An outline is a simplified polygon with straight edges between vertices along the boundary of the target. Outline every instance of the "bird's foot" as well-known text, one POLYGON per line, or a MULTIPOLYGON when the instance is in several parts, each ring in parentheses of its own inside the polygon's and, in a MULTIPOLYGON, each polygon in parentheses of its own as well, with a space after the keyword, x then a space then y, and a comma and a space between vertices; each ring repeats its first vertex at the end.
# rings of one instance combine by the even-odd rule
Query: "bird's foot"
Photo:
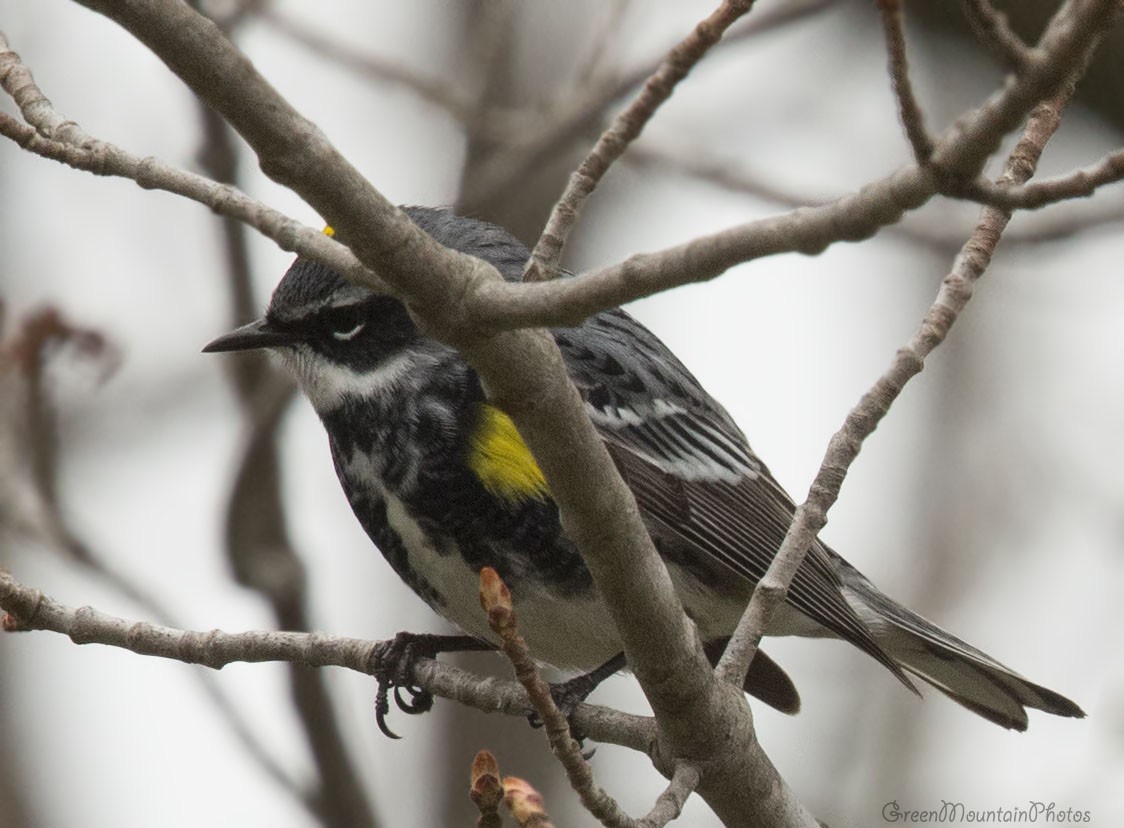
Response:
MULTIPOLYGON (((626 663, 623 653, 615 656, 604 664, 587 673, 582 674, 563 682, 550 684, 551 695, 557 708, 566 718, 569 724, 571 735, 580 746, 584 744, 585 734, 573 720, 573 713, 604 680, 624 668, 626 663)), ((527 716, 530 725, 535 728, 541 728, 543 724, 542 718, 536 710, 530 710, 527 716)), ((583 754, 587 760, 593 755, 593 750, 583 754)))
POLYGON ((418 685, 415 674, 416 665, 422 658, 434 659, 439 653, 446 652, 492 649, 491 645, 471 637, 400 632, 391 640, 379 642, 371 653, 372 672, 377 682, 375 717, 380 731, 387 737, 396 739, 401 738, 388 728, 386 718, 390 711, 389 698, 391 690, 398 710, 410 715, 418 715, 429 711, 435 702, 432 693, 418 685))

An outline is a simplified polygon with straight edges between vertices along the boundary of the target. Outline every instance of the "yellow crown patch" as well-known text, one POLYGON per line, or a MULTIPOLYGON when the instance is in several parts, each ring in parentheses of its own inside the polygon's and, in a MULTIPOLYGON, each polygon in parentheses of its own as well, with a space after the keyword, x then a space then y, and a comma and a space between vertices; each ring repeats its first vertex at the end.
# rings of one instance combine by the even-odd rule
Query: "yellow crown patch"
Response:
POLYGON ((510 500, 522 500, 530 498, 545 498, 550 491, 541 470, 510 417, 494 406, 485 403, 479 406, 477 422, 469 441, 468 465, 489 491, 510 500))

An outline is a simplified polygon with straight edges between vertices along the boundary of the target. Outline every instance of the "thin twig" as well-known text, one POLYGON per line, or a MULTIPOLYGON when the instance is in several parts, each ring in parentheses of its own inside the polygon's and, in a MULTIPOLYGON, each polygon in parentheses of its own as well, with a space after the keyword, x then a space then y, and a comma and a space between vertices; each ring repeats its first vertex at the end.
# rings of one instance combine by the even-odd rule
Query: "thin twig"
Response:
POLYGON ((729 27, 752 8, 754 0, 724 0, 717 10, 697 25, 690 35, 672 49, 626 109, 617 116, 573 174, 565 191, 556 204, 524 272, 524 282, 550 278, 557 269, 562 250, 584 204, 610 167, 639 135, 661 105, 670 97, 676 86, 718 41, 729 27))
MULTIPOLYGON (((674 287, 715 278, 735 265, 786 252, 815 255, 837 242, 862 240, 899 221, 904 214, 925 204, 947 184, 915 163, 825 205, 800 208, 783 214, 739 225, 652 253, 637 254, 621 262, 570 278, 533 283, 478 282, 462 304, 466 318, 485 330, 576 325, 593 313, 674 287)), ((973 180, 1002 136, 1011 130, 1044 98, 1057 92, 1090 57, 1120 13, 1115 0, 1072 0, 1055 18, 1043 36, 1042 57, 1028 71, 1009 79, 1002 92, 962 116, 939 140, 933 152, 933 167, 956 172, 963 180, 973 180)))
POLYGON ((887 46, 891 84, 899 106, 899 115, 917 163, 923 167, 927 166, 934 148, 934 141, 925 128, 923 114, 913 90, 906 52, 902 0, 879 0, 877 4, 881 15, 887 46))
POLYGON ((612 47, 615 40, 627 35, 624 23, 633 5, 632 0, 611 0, 603 14, 603 22, 595 28, 592 38, 588 44, 584 54, 579 56, 577 61, 578 73, 573 86, 581 90, 597 89, 606 86, 603 81, 612 70, 609 66, 608 58, 616 53, 612 47))
MULTIPOLYGON (((773 202, 786 207, 819 206, 831 203, 831 197, 782 189, 753 172, 738 169, 734 161, 708 155, 701 147, 674 148, 639 141, 622 160, 626 163, 682 174, 735 193, 773 202)), ((1109 154, 1094 164, 1056 177, 1037 180, 1023 185, 1002 186, 983 177, 969 184, 959 184, 955 196, 981 204, 1012 209, 1034 210, 1066 201, 1094 195, 1099 189, 1124 177, 1124 149, 1109 154)), ((1101 210, 1085 210, 1031 227, 1024 224, 1005 233, 1005 244, 1041 244, 1067 238, 1096 226, 1116 224, 1124 220, 1124 208, 1110 208, 1101 210)), ((887 227, 886 232, 940 251, 959 248, 964 235, 931 226, 931 222, 922 227, 901 223, 887 227)))
POLYGON ((552 696, 550 686, 540 675, 527 645, 517 628, 517 618, 508 589, 496 571, 490 567, 483 567, 480 573, 480 599, 491 628, 500 638, 502 651, 512 664, 518 681, 523 685, 532 704, 541 718, 553 752, 563 766, 570 784, 578 794, 583 806, 604 825, 614 828, 633 828, 635 821, 624 812, 616 801, 595 782, 591 767, 582 754, 581 746, 573 739, 567 718, 558 708, 552 696))
MULTIPOLYGON (((0 111, 0 133, 24 149, 44 157, 93 174, 128 178, 144 189, 160 190, 183 196, 206 206, 215 212, 247 224, 278 244, 281 249, 313 258, 352 278, 367 280, 377 292, 382 284, 376 275, 364 268, 347 248, 316 229, 310 228, 231 187, 167 164, 151 157, 143 158, 131 154, 119 147, 86 134, 77 123, 57 112, 35 83, 30 73, 0 32, 0 86, 15 100, 27 124, 6 113, 0 111)), ((390 292, 383 284, 382 293, 390 292)))
POLYGON ((424 100, 448 112, 458 120, 463 120, 471 113, 472 105, 468 96, 456 93, 447 78, 432 78, 405 67, 401 61, 384 58, 366 49, 359 49, 341 40, 316 31, 305 21, 299 21, 270 5, 259 13, 259 18, 287 37, 319 57, 334 62, 364 78, 395 84, 408 89, 424 100))
MULTIPOLYGON (((796 572, 826 521, 826 514, 836 500, 842 484, 865 439, 870 436, 909 381, 921 371, 928 355, 945 340, 952 326, 972 296, 973 286, 986 269, 1012 213, 991 207, 983 207, 975 232, 962 248, 918 330, 898 352, 891 365, 848 415, 842 427, 834 434, 806 501, 797 510, 779 550, 754 592, 717 668, 719 677, 740 688, 762 637, 776 608, 782 603, 796 572)), ((1073 90, 1072 81, 1056 99, 1037 105, 999 180, 999 185, 1021 184, 1031 177, 1045 145, 1060 123, 1060 114, 1073 90)))
POLYGON ((1006 185, 981 179, 966 184, 954 194, 991 206, 1008 210, 1021 209, 1034 210, 1066 200, 1093 196, 1100 187, 1124 180, 1124 149, 1119 149, 1106 155, 1095 163, 1059 176, 1025 184, 1006 185))
POLYGON ((825 205, 802 207, 777 215, 741 224, 654 252, 635 254, 621 262, 580 274, 574 278, 517 284, 502 282, 478 283, 465 298, 465 315, 483 330, 576 325, 593 313, 639 299, 680 285, 714 279, 735 265, 791 251, 814 256, 839 241, 861 241, 900 221, 903 215, 927 203, 937 193, 930 178, 916 166, 906 167, 825 205))
POLYGON ((933 168, 969 181, 977 177, 988 159, 995 153, 1004 137, 1019 127, 1028 115, 1041 101, 1052 99, 1069 83, 1076 67, 1087 65, 1093 53, 1119 18, 1121 10, 1118 0, 1068 0, 1054 15, 1033 52, 1033 57, 1019 74, 1007 78, 1002 90, 957 121, 936 146, 932 155, 933 168))
MULTIPOLYGON (((202 671, 191 671, 220 719, 224 721, 253 762, 284 791, 290 795, 315 818, 320 819, 319 806, 305 785, 294 778, 276 760, 271 749, 262 742, 241 713, 223 690, 213 674, 202 671)), ((84 543, 82 563, 148 616, 167 626, 177 626, 174 617, 148 590, 122 572, 109 565, 104 557, 95 553, 84 543)))
POLYGON ((676 766, 669 784, 665 790, 661 793, 651 811, 637 822, 637 828, 662 828, 679 817, 688 798, 695 790, 701 780, 701 775, 697 766, 687 761, 680 761, 676 766))
POLYGON ((1010 28, 1006 15, 995 8, 989 0, 962 0, 965 14, 978 39, 996 54, 1006 66, 1016 72, 1021 71, 1031 59, 1030 50, 1023 40, 1010 28))
MULTIPOLYGON (((0 609, 9 614, 4 620, 4 631, 43 630, 66 635, 77 644, 103 644, 136 653, 219 669, 231 663, 291 662, 313 667, 342 667, 370 676, 380 667, 373 655, 381 642, 325 634, 267 631, 228 633, 219 630, 191 631, 112 616, 91 607, 72 608, 55 601, 37 589, 23 585, 7 571, 0 569, 0 609)), ((423 658, 414 672, 420 686, 436 695, 486 712, 525 717, 528 697, 520 685, 488 678, 482 679, 460 668, 423 658)), ((583 702, 572 715, 590 738, 647 753, 654 736, 651 718, 623 713, 583 702)))
MULTIPOLYGON (((508 146, 476 172, 473 192, 462 198, 468 213, 478 212, 480 205, 503 199, 522 186, 528 174, 570 147, 573 141, 591 132, 595 135, 603 131, 604 112, 615 102, 643 83, 659 69, 663 56, 659 59, 646 61, 624 72, 614 80, 607 78, 594 86, 580 88, 551 103, 544 112, 525 113, 521 118, 510 112, 490 112, 489 119, 505 124, 497 137, 508 142, 508 146)), ((832 0, 792 1, 757 14, 730 30, 714 47, 715 51, 744 43, 750 39, 819 13, 832 5, 832 0)))
POLYGON ((832 198, 816 195, 799 193, 794 190, 785 189, 748 170, 738 168, 738 161, 710 154, 704 148, 696 146, 672 147, 643 140, 635 143, 629 152, 622 158, 622 162, 655 171, 679 173, 708 183, 732 192, 755 197, 787 207, 816 206, 830 203, 832 198))

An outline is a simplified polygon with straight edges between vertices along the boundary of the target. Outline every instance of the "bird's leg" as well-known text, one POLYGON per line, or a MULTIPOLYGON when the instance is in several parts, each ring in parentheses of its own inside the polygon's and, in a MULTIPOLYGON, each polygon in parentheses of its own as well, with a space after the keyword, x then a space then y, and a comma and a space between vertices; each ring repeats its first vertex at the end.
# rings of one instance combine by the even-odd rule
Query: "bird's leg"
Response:
MULTIPOLYGON (((579 675, 564 682, 550 684, 551 694, 559 711, 569 720, 574 711, 604 680, 625 668, 627 662, 623 652, 614 656, 605 663, 586 673, 579 675)), ((528 714, 528 720, 532 727, 541 728, 543 723, 537 711, 531 710, 528 714)), ((571 734, 579 744, 583 741, 584 736, 571 720, 570 724, 571 734)))
POLYGON ((433 706, 433 695, 417 685, 414 671, 419 658, 435 658, 439 653, 494 650, 495 646, 479 639, 464 635, 418 634, 400 631, 392 640, 378 643, 371 655, 372 674, 377 680, 377 689, 375 711, 377 725, 383 734, 393 739, 401 738, 390 730, 385 721, 389 711, 389 691, 393 689, 395 703, 400 710, 411 715, 427 712, 433 706), (403 689, 410 698, 403 698, 403 689))
POLYGON ((623 652, 617 654, 603 664, 590 671, 560 683, 551 684, 551 693, 556 705, 567 717, 605 680, 625 668, 627 663, 623 652))

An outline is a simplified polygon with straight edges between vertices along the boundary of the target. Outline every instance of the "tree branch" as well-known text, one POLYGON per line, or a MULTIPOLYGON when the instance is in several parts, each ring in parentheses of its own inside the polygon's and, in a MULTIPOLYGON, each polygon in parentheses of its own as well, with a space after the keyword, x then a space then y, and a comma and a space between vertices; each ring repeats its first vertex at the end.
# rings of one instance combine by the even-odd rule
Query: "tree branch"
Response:
POLYGON ((922 111, 914 93, 909 73, 905 41, 902 0, 879 0, 877 4, 881 15, 889 60, 889 71, 892 87, 899 106, 899 115, 912 149, 915 160, 919 166, 925 167, 934 149, 934 141, 926 130, 922 111))
POLYGON ((572 735, 569 723, 554 701, 550 686, 540 675, 527 645, 517 628, 517 617, 509 591, 496 571, 489 566, 480 571, 480 599, 490 627, 500 638, 501 651, 507 657, 535 710, 540 716, 553 752, 565 771, 567 778, 586 810, 608 828, 633 828, 636 824, 607 792, 596 783, 591 767, 582 754, 581 747, 572 735))
POLYGON ((1022 72, 1007 79, 1003 89, 979 107, 958 120, 933 150, 932 159, 934 167, 955 178, 969 182, 977 177, 989 157, 996 152, 1003 137, 1016 129, 1039 102, 1053 98, 1071 78, 1077 68, 1087 64, 1092 54, 1119 17, 1119 3, 1109 0, 1068 0, 1054 15, 1022 72))
POLYGON ((790 251, 814 256, 836 242, 865 240, 946 189, 953 192, 966 190, 963 182, 973 182, 996 145, 1039 101, 1051 96, 1084 65, 1118 17, 1118 5, 1110 0, 1071 0, 1054 18, 1044 34, 1033 65, 979 107, 964 114, 936 143, 928 166, 910 165, 826 205, 799 208, 784 214, 739 225, 658 252, 634 255, 622 262, 568 279, 518 285, 480 282, 465 296, 467 317, 488 331, 528 326, 565 326, 577 324, 592 313, 684 284, 711 280, 737 264, 790 251))
POLYGON ((584 273, 574 278, 517 284, 480 282, 465 297, 465 315, 485 331, 537 326, 573 326, 602 309, 620 305, 681 285, 713 279, 734 266, 769 256, 794 252, 814 256, 839 241, 860 241, 899 221, 905 213, 919 208, 937 193, 932 180, 915 166, 909 166, 825 205, 798 208, 786 213, 737 225, 657 252, 636 254, 621 262, 584 273))
POLYGON ((96 175, 127 178, 143 189, 166 191, 200 203, 217 213, 249 225, 287 251, 293 251, 321 262, 354 279, 361 279, 376 292, 387 293, 389 288, 363 266, 348 248, 317 230, 307 227, 230 186, 172 166, 151 157, 139 158, 112 144, 86 134, 79 125, 57 111, 35 83, 31 74, 0 32, 0 85, 16 102, 27 124, 21 123, 9 114, 0 112, 0 133, 24 149, 41 156, 96 175))
MULTIPOLYGON (((218 670, 231 663, 287 662, 312 667, 341 667, 372 676, 380 666, 375 654, 381 642, 325 634, 270 631, 227 633, 219 630, 189 631, 112 616, 90 607, 72 608, 55 601, 38 590, 21 584, 8 572, 0 569, 0 608, 6 612, 2 627, 5 632, 41 630, 67 635, 75 644, 99 644, 128 650, 137 654, 159 657, 218 670)), ((525 692, 517 683, 479 677, 458 668, 433 660, 421 659, 414 674, 420 686, 436 695, 485 712, 524 717, 529 704, 525 692)), ((653 720, 584 702, 573 712, 574 720, 592 739, 649 753, 654 736, 653 720)))
MULTIPOLYGON (((826 520, 827 513, 838 497, 840 488, 865 439, 870 436, 908 382, 923 369, 925 359, 944 339, 972 295, 973 286, 986 269, 1012 213, 985 206, 974 233, 965 244, 921 324, 908 343, 900 349, 887 370, 847 416, 842 427, 834 434, 805 502, 799 506, 779 550, 753 594, 717 668, 719 676, 740 688, 772 615, 784 599, 794 576, 826 520)), ((1073 91, 1073 82, 1055 99, 1037 106, 998 183, 1002 185, 1025 182, 1032 176, 1043 148, 1060 123, 1060 114, 1073 91)))
POLYGON ((717 42, 731 25, 752 8, 754 0, 724 0, 719 7, 695 27, 691 34, 672 49, 645 83, 639 94, 614 120, 573 174, 565 191, 556 204, 525 268, 523 281, 535 281, 551 278, 557 270, 563 247, 585 202, 610 167, 639 135, 661 105, 670 97, 676 86, 717 42))
POLYGON ((425 101, 446 111, 459 121, 466 122, 474 108, 468 96, 454 92, 447 79, 429 77, 404 67, 400 61, 383 58, 367 50, 360 50, 340 40, 318 32, 274 7, 266 7, 258 16, 278 32, 322 59, 335 62, 361 77, 404 87, 425 101))
POLYGON ((1010 29, 1006 16, 997 10, 989 0, 962 0, 965 14, 973 30, 981 42, 991 49, 1011 69, 1018 72, 1031 60, 1030 50, 1019 36, 1010 29))
POLYGON ((1120 181, 1124 176, 1124 148, 1107 154, 1094 164, 1054 177, 1031 183, 1006 185, 981 179, 965 185, 961 195, 986 205, 1006 210, 1025 209, 1034 210, 1066 200, 1093 196, 1100 187, 1120 181))
POLYGON ((662 828, 679 817, 688 798, 697 788, 701 780, 699 768, 692 763, 684 761, 677 764, 668 787, 660 795, 651 811, 636 824, 642 828, 662 828))

